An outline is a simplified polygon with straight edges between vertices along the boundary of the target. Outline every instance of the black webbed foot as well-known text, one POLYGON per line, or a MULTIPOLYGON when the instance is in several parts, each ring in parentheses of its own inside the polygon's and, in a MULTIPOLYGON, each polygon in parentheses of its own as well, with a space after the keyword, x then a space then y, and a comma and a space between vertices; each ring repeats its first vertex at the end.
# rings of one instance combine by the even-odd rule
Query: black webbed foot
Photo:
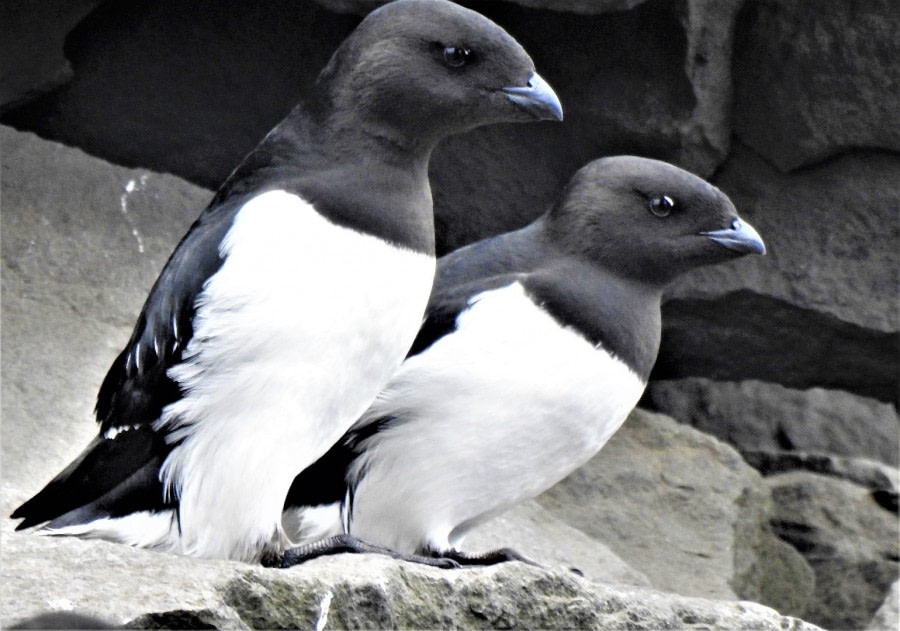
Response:
POLYGON ((522 562, 537 567, 543 567, 541 565, 510 548, 499 548, 479 554, 470 555, 454 549, 439 553, 440 557, 452 559, 462 566, 485 566, 514 561, 522 562))
POLYGON ((448 558, 403 554, 385 547, 370 544, 351 535, 342 534, 310 544, 286 550, 282 557, 267 567, 288 568, 318 557, 343 553, 369 553, 382 554, 398 560, 421 564, 446 569, 457 569, 461 565, 453 559, 448 558))

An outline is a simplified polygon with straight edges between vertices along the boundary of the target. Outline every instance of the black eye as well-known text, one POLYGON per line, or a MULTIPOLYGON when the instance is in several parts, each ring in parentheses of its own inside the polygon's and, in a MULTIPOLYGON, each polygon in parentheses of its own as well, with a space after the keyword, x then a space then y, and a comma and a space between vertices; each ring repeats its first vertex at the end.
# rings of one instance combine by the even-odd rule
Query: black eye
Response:
POLYGON ((474 58, 472 51, 468 48, 463 46, 448 46, 443 49, 443 58, 446 65, 455 68, 461 67, 472 62, 474 58))
POLYGON ((667 217, 675 207, 675 201, 670 197, 666 195, 650 198, 649 205, 650 212, 659 218, 667 217))

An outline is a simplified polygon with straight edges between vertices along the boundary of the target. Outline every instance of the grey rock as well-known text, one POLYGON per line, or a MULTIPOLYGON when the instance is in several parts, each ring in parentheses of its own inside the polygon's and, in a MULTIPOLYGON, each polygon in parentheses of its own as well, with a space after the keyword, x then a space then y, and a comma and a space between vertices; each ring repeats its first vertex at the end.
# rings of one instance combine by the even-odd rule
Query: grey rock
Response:
POLYGON ((801 552, 815 572, 815 590, 805 612, 806 618, 827 628, 858 629, 865 627, 885 600, 900 571, 900 521, 897 514, 885 510, 874 501, 868 489, 847 481, 803 471, 795 471, 765 478, 777 507, 771 522, 777 534, 801 552))
POLYGON ((882 490, 896 494, 900 488, 900 469, 885 465, 879 462, 863 458, 847 458, 831 454, 778 451, 746 451, 742 454, 748 462, 765 476, 799 470, 830 476, 849 481, 872 491, 882 490))
POLYGON ((46 0, 36 3, 25 0, 7 0, 0 5, 0 39, 4 44, 3 54, 0 58, 0 113, 18 106, 69 81, 73 75, 72 67, 64 52, 65 39, 73 27, 77 24, 99 4, 101 0, 46 0))
POLYGON ((0 182, 3 206, 2 255, 2 354, 3 481, 17 489, 16 494, 33 493, 78 454, 97 431, 91 414, 97 389, 110 364, 127 341, 145 296, 175 245, 212 195, 172 176, 112 166, 74 149, 41 140, 33 135, 0 127, 3 155, 0 182))
POLYGON ((780 542, 769 530, 768 522, 772 509, 768 490, 760 477, 733 449, 702 433, 662 415, 636 410, 598 456, 537 499, 539 503, 567 523, 609 546, 624 561, 647 576, 655 588, 693 596, 728 599, 737 597, 756 600, 787 612, 801 612, 812 589, 812 572, 796 551, 780 542))
POLYGON ((900 110, 897 106, 900 69, 896 61, 900 45, 900 33, 897 29, 897 6, 893 0, 868 0, 856 3, 831 2, 812 5, 782 0, 751 0, 743 7, 736 25, 734 74, 735 94, 734 125, 737 136, 783 170, 792 170, 856 148, 867 147, 897 151, 900 147, 900 110))
MULTIPOLYGON (((518 5, 534 9, 543 9, 562 12, 568 12, 589 15, 628 10, 646 2, 648 0, 504 0, 518 5)), ((319 4, 331 11, 338 13, 345 13, 363 15, 386 3, 390 0, 314 0, 319 4)))
POLYGON ((466 553, 477 553, 505 547, 510 547, 532 560, 544 566, 561 570, 577 570, 588 579, 605 583, 650 587, 651 583, 644 574, 633 569, 601 542, 572 527, 542 507, 532 499, 514 508, 481 526, 468 535, 461 547, 466 553))
POLYGON ((772 452, 786 450, 875 459, 896 466, 900 463, 900 418, 894 405, 840 391, 817 388, 798 390, 760 381, 718 382, 702 378, 652 382, 644 401, 653 408, 705 432, 716 436, 744 453, 758 451, 772 452))
POLYGON ((730 150, 732 131, 732 116, 733 90, 731 70, 734 41, 734 21, 745 0, 687 0, 684 19, 687 41, 687 49, 684 59, 685 71, 690 80, 695 99, 695 103, 691 116, 682 126, 683 148, 679 161, 687 168, 704 176, 711 176, 726 158, 730 150))
POLYGON ((869 631, 893 631, 900 626, 900 581, 895 581, 886 599, 866 628, 869 631))
POLYGON ((106 620, 95 616, 82 614, 72 611, 53 611, 34 615, 24 619, 17 620, 9 629, 33 629, 37 630, 58 629, 66 630, 79 629, 114 629, 119 628, 106 620))
MULTIPOLYGON (((106 542, 47 537, 12 532, 12 521, 4 518, 2 528, 0 607, 3 628, 22 618, 49 611, 70 611, 98 616, 116 625, 145 613, 179 610, 215 610, 220 608, 220 599, 216 593, 217 587, 239 572, 239 565, 221 561, 200 561, 141 550, 106 542)), ((4 515, 8 514, 7 499, 4 495, 4 515)))
POLYGON ((731 197, 738 209, 762 234, 769 249, 767 256, 737 261, 730 265, 693 271, 673 287, 663 311, 664 335, 655 377, 661 379, 700 376, 721 380, 757 379, 796 388, 818 387, 840 389, 898 404, 900 400, 897 378, 900 371, 900 212, 900 156, 882 153, 852 153, 793 174, 781 174, 753 152, 737 146, 714 182, 731 197))
POLYGON ((315 0, 315 2, 330 11, 341 14, 347 14, 364 15, 388 2, 390 0, 315 0))
MULTIPOLYGON (((264 3, 205 4, 164 0, 150 3, 104 3, 67 35, 66 51, 75 70, 73 78, 52 93, 4 113, 3 122, 79 148, 112 162, 173 174, 215 189, 236 165, 289 110, 309 88, 339 42, 351 31, 359 18, 332 15, 310 0, 270 0, 264 3), (34 113, 33 125, 27 122, 29 111, 34 113)), ((23 3, 24 21, 40 21, 40 2, 23 3)))
POLYGON ((818 628, 755 603, 717 601, 676 596, 642 588, 596 584, 565 571, 544 570, 515 563, 480 569, 449 571, 401 563, 376 555, 342 555, 319 559, 286 571, 264 569, 238 563, 195 559, 133 549, 100 541, 84 541, 10 533, 8 521, 3 527, 1 601, 4 627, 43 611, 74 611, 91 614, 130 628, 208 628, 231 629, 266 628, 452 628, 757 629, 808 631, 818 628))

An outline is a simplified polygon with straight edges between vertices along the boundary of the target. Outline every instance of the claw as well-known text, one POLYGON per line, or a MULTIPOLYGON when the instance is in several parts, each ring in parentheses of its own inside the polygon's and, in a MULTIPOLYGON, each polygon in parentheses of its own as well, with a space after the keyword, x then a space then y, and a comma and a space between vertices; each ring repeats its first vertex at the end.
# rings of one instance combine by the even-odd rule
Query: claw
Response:
POLYGON ((457 562, 463 566, 485 566, 514 561, 520 562, 537 567, 544 567, 539 564, 510 548, 501 548, 475 555, 470 555, 454 549, 444 552, 438 554, 445 558, 450 558, 457 562))
POLYGON ((281 558, 270 565, 266 565, 269 559, 263 559, 263 565, 270 567, 289 568, 318 557, 344 553, 367 553, 382 554, 401 561, 421 564, 444 569, 458 569, 461 565, 453 558, 403 554, 385 547, 370 544, 351 535, 342 534, 310 544, 286 550, 281 558))

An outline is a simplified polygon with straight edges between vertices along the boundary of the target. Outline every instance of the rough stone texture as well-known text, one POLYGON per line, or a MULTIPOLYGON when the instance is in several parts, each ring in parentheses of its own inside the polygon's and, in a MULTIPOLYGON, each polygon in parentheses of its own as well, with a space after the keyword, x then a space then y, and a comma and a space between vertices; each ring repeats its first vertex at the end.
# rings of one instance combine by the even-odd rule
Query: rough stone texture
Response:
POLYGON ((737 136, 785 171, 816 162, 850 149, 868 146, 900 151, 900 109, 896 106, 900 93, 900 67, 896 62, 900 44, 895 0, 817 3, 812 11, 810 5, 789 0, 749 0, 737 18, 735 41, 734 80, 736 94, 734 125, 737 136))
POLYGON ((76 73, 72 81, 56 91, 4 116, 4 120, 19 120, 24 112, 33 111, 37 120, 24 127, 124 165, 174 173, 213 188, 310 87, 317 74, 342 39, 350 32, 359 19, 331 15, 313 3, 285 0, 246 3, 235 0, 212 3, 172 2, 105 2, 69 33, 65 51, 76 73))
POLYGON ((209 628, 232 629, 263 628, 455 628, 744 629, 811 631, 818 628, 755 603, 715 601, 682 597, 637 587, 627 588, 596 584, 569 572, 541 570, 520 564, 508 564, 486 569, 446 571, 400 563, 376 555, 342 556, 319 559, 287 571, 267 570, 237 563, 192 559, 133 549, 104 542, 54 539, 11 533, 8 522, 3 525, 2 626, 46 610, 75 610, 134 628, 209 628), (116 585, 116 598, 96 585, 116 585))
POLYGON ((749 257, 730 266, 699 269, 684 277, 672 290, 664 310, 664 336, 659 360, 654 375, 658 378, 701 376, 722 380, 755 379, 797 388, 821 387, 836 388, 898 404, 900 400, 897 378, 900 368, 900 157, 894 154, 856 152, 792 174, 781 174, 748 149, 737 146, 715 181, 733 200, 737 208, 763 235, 769 249, 766 257, 749 257))
POLYGON ((715 382, 701 378, 652 382, 643 401, 651 407, 705 432, 717 436, 743 452, 761 450, 792 450, 871 458, 896 466, 900 463, 900 418, 894 405, 840 391, 817 388, 797 390, 759 381, 729 382, 715 382))
POLYGON ((695 596, 730 599, 736 596, 766 603, 782 611, 800 614, 813 586, 811 571, 793 549, 781 543, 768 529, 771 508, 767 489, 758 474, 731 448, 706 435, 662 415, 636 410, 598 456, 538 499, 540 504, 582 532, 607 544, 623 560, 647 576, 655 588, 695 596))
POLYGON ((895 581, 885 601, 877 611, 872 620, 866 628, 869 631, 893 631, 900 626, 900 581, 895 581))
POLYGON ((883 603, 900 570, 900 523, 896 513, 889 512, 875 502, 868 489, 847 481, 803 471, 796 471, 767 477, 776 508, 772 521, 773 527, 780 537, 801 551, 815 572, 815 591, 805 610, 805 618, 827 628, 844 629, 858 629, 866 626, 883 603))
POLYGON ((830 454, 777 451, 744 451, 743 455, 745 460, 765 476, 800 470, 838 478, 849 481, 872 491, 883 491, 895 494, 900 490, 900 469, 885 465, 879 462, 862 458, 847 458, 830 454))
MULTIPOLYGON (((555 11, 592 15, 631 9, 647 1, 648 0, 504 0, 526 7, 534 9, 545 9, 555 11)), ((387 0, 316 0, 317 3, 336 13, 347 13, 363 15, 387 2, 387 0)))
POLYGON ((687 40, 687 51, 684 59, 685 71, 691 83, 695 98, 695 106, 690 119, 682 126, 686 148, 680 161, 688 169, 705 176, 711 176, 729 153, 732 133, 731 118, 733 91, 731 68, 735 16, 745 0, 686 0, 685 24, 687 40))
POLYGON ((112 166, 86 156, 83 152, 40 140, 35 136, 0 127, 3 227, 0 243, 2 258, 2 450, 4 495, 13 487, 21 493, 34 492, 80 452, 97 430, 91 414, 97 389, 109 366, 128 339, 141 304, 174 246, 211 197, 210 193, 171 176, 112 166))
POLYGON ((69 31, 99 4, 100 0, 46 0, 36 3, 25 0, 5 0, 0 6, 0 39, 3 43, 3 53, 0 57, 0 112, 22 105, 28 101, 63 84, 73 77, 72 68, 63 51, 64 41, 69 31))
POLYGON ((504 547, 510 547, 544 566, 564 570, 577 569, 584 577, 598 582, 650 587, 651 583, 646 576, 630 567, 601 542, 574 528, 532 500, 514 508, 473 531, 466 539, 462 547, 467 552, 476 553, 504 547))

